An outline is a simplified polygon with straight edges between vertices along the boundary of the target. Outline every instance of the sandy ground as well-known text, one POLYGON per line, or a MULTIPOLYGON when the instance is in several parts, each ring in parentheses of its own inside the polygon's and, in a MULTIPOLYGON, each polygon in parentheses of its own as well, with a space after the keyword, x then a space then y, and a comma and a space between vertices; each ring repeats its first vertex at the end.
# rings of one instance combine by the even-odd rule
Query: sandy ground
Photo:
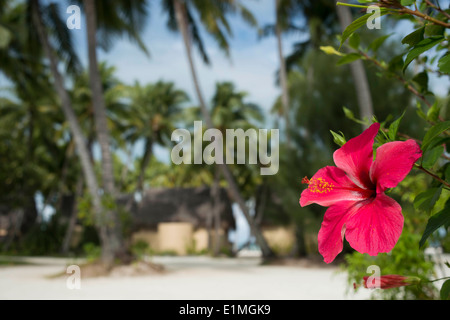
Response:
POLYGON ((367 299, 371 295, 369 290, 347 293, 346 274, 338 272, 338 268, 330 267, 325 268, 304 266, 262 266, 256 258, 217 258, 201 257, 153 257, 151 261, 164 265, 166 271, 162 274, 151 274, 136 276, 119 275, 106 277, 84 278, 81 270, 80 289, 68 289, 67 282, 70 274, 54 277, 54 275, 65 271, 68 264, 77 264, 77 261, 58 258, 26 258, 33 265, 0 266, 0 299, 30 299, 34 300, 41 299, 101 299, 190 300, 267 300, 334 300, 367 299))

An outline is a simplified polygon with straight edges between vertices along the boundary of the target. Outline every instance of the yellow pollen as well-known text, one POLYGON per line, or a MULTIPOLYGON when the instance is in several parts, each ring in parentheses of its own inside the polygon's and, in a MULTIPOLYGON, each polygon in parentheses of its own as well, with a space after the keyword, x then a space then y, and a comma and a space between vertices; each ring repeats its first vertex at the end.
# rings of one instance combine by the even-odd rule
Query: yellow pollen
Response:
POLYGON ((313 178, 311 179, 310 179, 308 185, 309 183, 308 189, 313 193, 318 193, 322 194, 323 193, 327 193, 333 190, 334 186, 334 184, 327 182, 325 179, 321 178, 313 178))

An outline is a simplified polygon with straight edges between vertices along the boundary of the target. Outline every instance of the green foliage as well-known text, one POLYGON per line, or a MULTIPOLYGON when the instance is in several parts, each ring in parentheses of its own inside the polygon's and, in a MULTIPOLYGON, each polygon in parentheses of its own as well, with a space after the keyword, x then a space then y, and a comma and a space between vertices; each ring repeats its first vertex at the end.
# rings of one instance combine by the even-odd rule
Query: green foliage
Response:
POLYGON ((450 300, 450 279, 449 279, 445 281, 441 288, 440 292, 440 296, 441 300, 450 300))
POLYGON ((406 69, 412 61, 416 59, 419 55, 431 49, 440 43, 444 40, 444 37, 440 36, 436 36, 438 37, 432 37, 426 38, 420 41, 412 47, 410 51, 408 52, 404 62, 403 71, 407 70, 406 69))
POLYGON ((146 241, 142 240, 138 240, 131 245, 130 250, 132 254, 140 259, 151 253, 151 249, 149 245, 146 241))
POLYGON ((431 146, 435 146, 439 143, 442 143, 441 136, 442 133, 450 129, 450 121, 444 121, 446 122, 441 122, 431 127, 425 135, 422 142, 422 150, 425 151, 431 146))
MULTIPOLYGON (((406 178, 402 185, 408 184, 409 190, 401 196, 405 220, 405 228, 399 241, 390 254, 380 255, 376 258, 368 258, 355 254, 348 257, 350 278, 355 279, 357 273, 361 278, 361 264, 373 260, 374 264, 380 265, 383 274, 397 274, 421 276, 425 280, 432 277, 432 264, 424 259, 422 250, 429 238, 443 246, 447 236, 437 236, 437 231, 448 235, 450 223, 450 178, 449 163, 446 152, 449 140, 450 122, 446 120, 446 111, 442 109, 441 98, 435 96, 430 84, 431 73, 448 74, 449 70, 447 31, 450 27, 447 17, 439 7, 430 2, 402 0, 398 3, 375 1, 392 16, 401 14, 403 18, 418 18, 414 21, 414 29, 400 41, 407 49, 399 55, 386 55, 382 58, 384 46, 377 43, 384 43, 387 38, 385 35, 375 40, 368 47, 364 47, 360 42, 352 40, 354 34, 367 20, 367 15, 356 19, 343 33, 341 44, 350 37, 348 45, 354 51, 350 57, 343 56, 341 60, 347 59, 352 62, 359 55, 379 70, 381 76, 395 79, 404 85, 405 89, 411 92, 416 99, 418 117, 414 118, 406 111, 386 128, 389 119, 382 123, 378 145, 392 141, 404 140, 413 138, 420 143, 423 156, 415 165, 423 173, 410 179, 406 178), (402 127, 406 121, 423 125, 424 130, 406 133, 402 127), (407 69, 412 62, 421 67, 415 74, 408 74, 407 69), (417 4, 417 10, 413 11, 406 7, 417 4), (433 70, 437 64, 438 70, 433 70), (425 105, 428 110, 422 110, 425 105)), ((429 285, 424 286, 382 291, 381 298, 435 298, 436 295, 429 285)), ((448 290, 446 286, 440 294, 446 299, 448 290)), ((347 117, 354 120, 354 115, 344 109, 347 117)), ((398 190, 406 191, 401 187, 396 187, 393 192, 398 194, 398 190)))
POLYGON ((415 209, 421 210, 426 212, 430 212, 435 205, 440 196, 442 191, 442 187, 436 188, 431 188, 417 195, 414 200, 414 205, 415 209))
MULTIPOLYGON (((348 274, 348 282, 349 288, 353 287, 353 283, 361 283, 364 276, 370 276, 366 271, 368 266, 375 265, 380 268, 381 275, 396 274, 410 276, 416 276, 422 279, 425 279, 434 277, 434 263, 427 259, 422 251, 416 245, 419 237, 408 225, 403 231, 398 242, 394 248, 390 253, 382 253, 375 257, 371 257, 365 254, 363 255, 357 252, 345 256, 346 263, 342 266, 348 274)), ((410 286, 386 290, 378 289, 372 291, 372 299, 395 299, 399 300, 424 299, 437 299, 437 289, 428 283, 424 283, 416 286, 410 286)), ((361 287, 356 290, 368 290, 361 287)))
POLYGON ((400 2, 402 6, 408 6, 412 5, 417 1, 415 0, 401 0, 400 2))
POLYGON ((391 141, 395 141, 397 137, 398 130, 400 123, 402 120, 405 114, 405 112, 403 112, 403 114, 389 125, 388 133, 388 137, 391 141))
MULTIPOLYGON (((362 27, 366 25, 368 20, 371 16, 375 14, 375 12, 371 12, 364 15, 355 20, 348 26, 346 28, 343 32, 341 38, 341 42, 340 46, 342 46, 347 39, 353 35, 355 31, 362 27)), ((380 8, 380 17, 389 13, 385 8, 380 8)))
POLYGON ((86 257, 87 262, 90 263, 98 261, 101 255, 101 247, 98 245, 94 243, 87 243, 83 245, 83 251, 86 257))
MULTIPOLYGON (((373 257, 355 252, 345 257, 346 264, 344 266, 348 273, 348 280, 349 288, 355 283, 361 283, 363 277, 371 275, 366 273, 367 266, 375 265, 380 268, 381 275, 394 274, 419 277, 424 281, 419 285, 410 286, 385 290, 378 289, 373 291, 372 298, 377 299, 438 299, 438 294, 437 289, 433 284, 425 281, 435 279, 435 265, 429 257, 425 256, 424 252, 418 245, 420 238, 420 234, 423 230, 427 217, 420 211, 415 210, 413 203, 416 194, 426 186, 428 180, 421 174, 409 176, 395 188, 392 190, 391 195, 402 204, 402 211, 405 219, 402 234, 393 250, 388 253, 380 253, 377 257, 373 257)), ((360 287, 358 290, 367 290, 360 287)))
POLYGON ((65 231, 65 226, 58 223, 58 217, 54 216, 50 221, 38 225, 34 225, 31 230, 27 232, 25 236, 10 249, 10 252, 19 255, 59 255, 65 231))
POLYGON ((420 238, 419 246, 423 246, 428 237, 435 231, 444 225, 447 229, 449 225, 450 227, 450 198, 446 203, 444 209, 435 214, 430 217, 427 224, 424 232, 421 239, 420 238))

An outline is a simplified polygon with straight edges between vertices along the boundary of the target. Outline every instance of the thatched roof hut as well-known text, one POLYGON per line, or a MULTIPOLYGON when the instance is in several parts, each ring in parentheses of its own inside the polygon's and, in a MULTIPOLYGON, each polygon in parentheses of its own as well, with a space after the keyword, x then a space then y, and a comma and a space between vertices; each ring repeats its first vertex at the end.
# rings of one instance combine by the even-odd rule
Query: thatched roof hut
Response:
MULTIPOLYGON (((212 214, 212 206, 211 189, 208 187, 199 187, 195 188, 153 188, 145 191, 140 202, 134 203, 130 209, 134 228, 139 229, 147 228, 151 229, 155 229, 158 223, 165 222, 189 222, 196 228, 203 227, 207 227, 207 222, 212 214)), ((220 214, 222 228, 227 229, 235 229, 235 221, 232 211, 231 202, 225 189, 220 188, 219 206, 218 210, 220 214)))

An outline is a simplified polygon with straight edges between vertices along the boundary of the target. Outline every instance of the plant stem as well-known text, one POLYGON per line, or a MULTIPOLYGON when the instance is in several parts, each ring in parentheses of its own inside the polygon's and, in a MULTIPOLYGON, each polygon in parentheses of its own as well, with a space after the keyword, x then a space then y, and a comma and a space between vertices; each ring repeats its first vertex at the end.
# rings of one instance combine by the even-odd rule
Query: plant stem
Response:
POLYGON ((414 166, 420 170, 424 172, 440 182, 446 186, 450 188, 450 184, 435 174, 426 169, 420 165, 415 164, 414 166))
POLYGON ((366 9, 370 6, 359 5, 346 3, 340 2, 336 2, 336 5, 347 6, 347 7, 362 8, 366 9))
POLYGON ((432 280, 427 280, 427 282, 434 282, 442 280, 450 279, 450 276, 448 276, 446 277, 440 278, 432 280))
POLYGON ((387 7, 374 5, 368 6, 352 4, 341 2, 336 2, 336 5, 344 6, 349 7, 365 9, 367 10, 370 7, 376 6, 381 8, 382 7, 386 9, 386 10, 393 11, 399 13, 400 13, 402 9, 398 9, 387 7))
MULTIPOLYGON (((402 6, 399 6, 401 7, 396 9, 394 8, 390 8, 389 5, 384 4, 386 5, 381 4, 380 7, 382 7, 400 14, 408 14, 419 17, 420 18, 438 25, 442 26, 446 28, 450 28, 450 23, 447 23, 443 21, 437 19, 421 12, 418 10, 412 10, 406 7, 402 6)), ((370 6, 359 5, 340 2, 337 2, 336 5, 338 5, 350 7, 367 9, 370 6)), ((431 5, 433 4, 428 1, 426 1, 430 6, 441 12, 448 18, 449 18, 449 16, 446 12, 441 10, 440 11, 438 7, 431 5)))
POLYGON ((421 12, 417 10, 412 10, 408 8, 404 7, 402 9, 398 10, 398 12, 404 14, 408 14, 419 17, 420 18, 446 28, 450 28, 450 24, 434 18, 421 12))
MULTIPOLYGON (((424 102, 428 107, 432 107, 432 105, 425 97, 425 96, 419 93, 416 88, 415 88, 405 79, 397 74, 392 72, 392 75, 398 80, 404 84, 408 90, 424 102)), ((380 68, 386 71, 387 71, 387 68, 380 63, 379 61, 374 58, 370 56, 365 52, 359 49, 359 53, 365 57, 368 60, 372 62, 380 68)))
POLYGON ((429 0, 425 0, 425 1, 429 7, 430 7, 436 10, 441 13, 446 17, 449 19, 450 19, 450 14, 449 14, 445 11, 443 10, 439 7, 435 5, 430 1, 429 0))

